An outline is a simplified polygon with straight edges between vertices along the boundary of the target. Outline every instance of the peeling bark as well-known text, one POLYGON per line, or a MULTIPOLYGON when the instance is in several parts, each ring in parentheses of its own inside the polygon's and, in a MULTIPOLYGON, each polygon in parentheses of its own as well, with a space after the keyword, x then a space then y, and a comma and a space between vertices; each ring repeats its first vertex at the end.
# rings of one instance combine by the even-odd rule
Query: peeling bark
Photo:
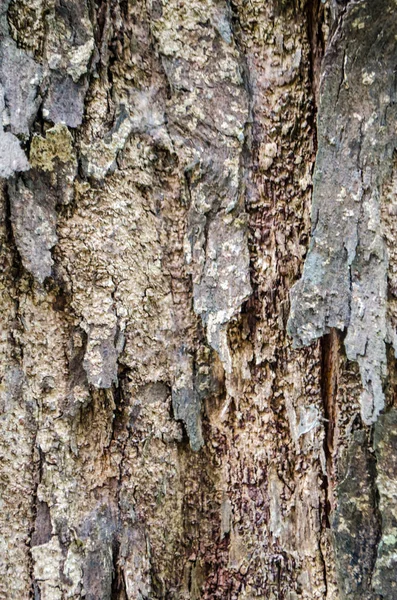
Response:
POLYGON ((393 153, 397 143, 395 125, 396 115, 395 110, 396 92, 394 78, 397 55, 395 41, 397 26, 394 19, 395 2, 350 2, 339 17, 324 59, 321 96, 318 121, 318 150, 314 177, 312 219, 312 238, 301 281, 292 290, 292 310, 288 328, 297 344, 307 345, 334 327, 347 330, 345 345, 348 358, 358 362, 362 379, 361 412, 364 423, 374 423, 385 404, 382 386, 386 376, 387 306, 387 282, 388 260, 381 222, 382 188, 391 176, 393 153), (390 26, 384 27, 387 15, 391 16, 390 26), (378 65, 381 56, 382 70, 378 65))

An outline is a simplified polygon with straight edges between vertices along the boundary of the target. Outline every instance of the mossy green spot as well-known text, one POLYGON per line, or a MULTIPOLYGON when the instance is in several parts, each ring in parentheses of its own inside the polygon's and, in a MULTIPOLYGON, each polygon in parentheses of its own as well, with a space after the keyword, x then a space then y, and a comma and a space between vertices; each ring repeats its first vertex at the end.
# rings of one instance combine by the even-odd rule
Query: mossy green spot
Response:
POLYGON ((73 139, 67 126, 58 122, 55 126, 48 130, 45 138, 39 135, 33 136, 30 152, 30 163, 32 167, 45 171, 53 171, 55 166, 55 160, 57 159, 62 163, 76 162, 73 146, 73 139))

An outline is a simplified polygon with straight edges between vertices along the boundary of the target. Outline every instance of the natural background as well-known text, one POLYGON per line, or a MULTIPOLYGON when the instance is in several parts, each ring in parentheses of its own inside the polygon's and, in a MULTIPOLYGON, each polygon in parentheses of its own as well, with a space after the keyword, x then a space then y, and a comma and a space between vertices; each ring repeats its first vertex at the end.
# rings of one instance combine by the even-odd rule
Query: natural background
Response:
POLYGON ((397 600, 397 375, 395 355, 397 340, 397 7, 396 0, 137 0, 2 0, 0 4, 0 213, 1 270, 0 281, 0 598, 10 600, 212 600, 397 600))

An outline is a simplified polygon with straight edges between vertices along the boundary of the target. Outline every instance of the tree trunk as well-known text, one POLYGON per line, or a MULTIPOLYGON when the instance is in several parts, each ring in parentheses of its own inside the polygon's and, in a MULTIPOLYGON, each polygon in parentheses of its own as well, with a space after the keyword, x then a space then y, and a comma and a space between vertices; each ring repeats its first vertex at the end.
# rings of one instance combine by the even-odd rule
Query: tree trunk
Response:
POLYGON ((1 242, 0 487, 0 598, 47 600, 237 599, 242 600, 397 600, 397 332, 397 157, 397 5, 395 0, 73 0, 2 0, 0 11, 0 109, 1 242))

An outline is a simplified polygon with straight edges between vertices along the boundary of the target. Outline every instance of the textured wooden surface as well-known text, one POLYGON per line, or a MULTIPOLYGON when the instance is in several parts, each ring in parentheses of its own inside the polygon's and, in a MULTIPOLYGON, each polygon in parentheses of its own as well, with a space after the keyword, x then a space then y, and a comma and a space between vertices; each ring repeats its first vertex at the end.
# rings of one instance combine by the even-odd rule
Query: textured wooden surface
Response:
POLYGON ((0 137, 1 214, 0 333, 0 597, 9 600, 155 600, 254 600, 392 600, 395 595, 396 434, 394 337, 395 333, 395 170, 392 159, 395 138, 389 126, 396 97, 393 43, 396 6, 391 0, 343 3, 295 0, 97 0, 5 0, 0 8, 0 105, 4 122, 0 137), (353 343, 350 325, 351 298, 334 273, 338 259, 346 267, 345 247, 358 227, 363 229, 352 282, 365 281, 383 292, 362 300, 366 317, 360 324, 368 339, 364 354, 353 343), (349 217, 339 212, 338 187, 350 180, 355 159, 372 170, 365 198, 349 217), (334 248, 333 260, 311 270, 314 244, 334 248), (376 218, 373 229, 361 215, 370 186, 376 218), (364 151, 357 160, 356 123, 368 128, 364 151), (329 137, 345 131, 342 157, 329 137), (324 188, 318 178, 323 165, 329 175, 324 188), (367 407, 374 383, 380 396, 367 407), (341 320, 329 316, 343 305, 341 320), (311 217, 314 168, 315 180, 313 223, 311 217), (383 402, 387 410, 373 426, 383 402), (319 288, 306 290, 318 275, 319 288))

